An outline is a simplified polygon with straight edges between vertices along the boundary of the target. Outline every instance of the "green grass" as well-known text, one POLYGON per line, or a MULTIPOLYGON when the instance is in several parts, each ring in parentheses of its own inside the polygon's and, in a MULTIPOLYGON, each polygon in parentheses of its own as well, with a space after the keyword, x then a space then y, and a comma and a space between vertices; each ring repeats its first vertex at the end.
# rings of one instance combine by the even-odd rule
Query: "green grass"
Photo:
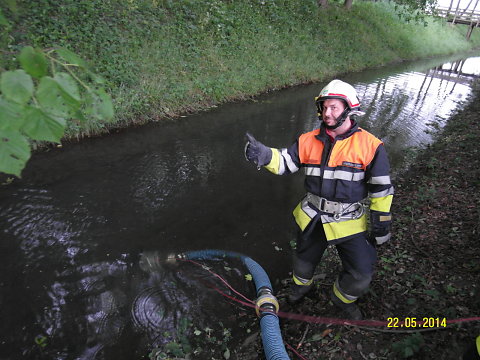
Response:
MULTIPOLYGON (((349 12, 334 4, 326 10, 318 9, 315 0, 247 0, 239 1, 217 0, 40 0, 17 0, 17 9, 4 5, 0 7, 12 25, 7 29, 9 36, 0 37, 1 48, 0 67, 7 69, 15 67, 16 52, 25 44, 39 47, 66 46, 88 60, 98 73, 106 77, 116 106, 116 118, 113 126, 120 126, 173 116, 183 112, 196 111, 212 105, 257 94, 272 89, 331 78, 339 74, 386 64, 395 61, 461 52, 480 46, 480 33, 475 29, 470 43, 465 40, 466 26, 453 27, 440 20, 428 19, 428 25, 407 23, 399 19, 388 3, 357 2, 349 12)), ((81 133, 97 133, 106 130, 105 124, 90 122, 87 128, 70 128, 69 136, 77 136, 81 133)))

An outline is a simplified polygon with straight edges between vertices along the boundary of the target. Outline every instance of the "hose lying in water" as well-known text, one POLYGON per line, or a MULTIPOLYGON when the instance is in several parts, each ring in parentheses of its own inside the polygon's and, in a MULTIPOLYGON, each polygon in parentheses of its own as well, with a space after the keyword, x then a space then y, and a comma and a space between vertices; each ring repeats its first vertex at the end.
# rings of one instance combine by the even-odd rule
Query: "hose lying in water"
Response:
POLYGON ((169 260, 181 259, 192 260, 206 260, 219 259, 227 257, 235 258, 239 258, 251 274, 255 284, 257 293, 256 308, 257 314, 260 318, 261 334, 265 355, 267 360, 288 360, 290 359, 285 349, 280 330, 278 315, 279 306, 277 300, 273 294, 271 283, 264 269, 256 262, 252 259, 239 253, 220 250, 202 250, 200 251, 192 251, 177 255, 169 258, 169 260))

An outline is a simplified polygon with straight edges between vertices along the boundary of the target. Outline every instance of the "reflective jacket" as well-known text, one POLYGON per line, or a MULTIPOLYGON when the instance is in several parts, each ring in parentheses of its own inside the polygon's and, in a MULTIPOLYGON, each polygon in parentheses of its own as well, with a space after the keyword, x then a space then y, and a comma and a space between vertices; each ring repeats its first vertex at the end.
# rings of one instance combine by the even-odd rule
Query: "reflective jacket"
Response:
POLYGON ((317 221, 321 220, 328 241, 334 243, 341 242, 367 230, 367 223, 366 214, 362 211, 351 211, 361 207, 353 204, 370 199, 370 211, 378 214, 377 218, 390 219, 390 209, 394 193, 389 174, 390 167, 386 152, 382 142, 370 133, 360 128, 356 122, 352 120, 352 128, 346 133, 335 138, 333 143, 323 127, 301 135, 293 145, 288 148, 278 149, 272 148, 272 159, 265 167, 274 174, 282 175, 297 172, 302 166, 305 171, 305 187, 307 194, 293 212, 296 221, 301 230, 307 233, 312 229, 317 221), (347 215, 340 219, 329 212, 323 211, 318 201, 320 197, 322 204, 326 203, 341 204, 346 210, 347 215))

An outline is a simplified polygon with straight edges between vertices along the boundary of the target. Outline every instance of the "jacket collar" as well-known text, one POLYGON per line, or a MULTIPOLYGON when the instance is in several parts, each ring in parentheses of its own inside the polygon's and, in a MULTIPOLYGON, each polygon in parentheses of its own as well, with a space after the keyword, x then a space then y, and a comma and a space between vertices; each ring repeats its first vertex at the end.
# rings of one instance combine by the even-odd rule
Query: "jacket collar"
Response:
MULTIPOLYGON (((353 119, 351 119, 352 123, 352 127, 345 133, 336 137, 336 140, 342 140, 347 138, 351 136, 356 132, 361 130, 359 127, 358 123, 353 119)), ((319 129, 319 133, 315 136, 318 140, 320 140, 324 142, 328 140, 329 138, 328 134, 326 132, 326 128, 323 122, 323 120, 319 129)))

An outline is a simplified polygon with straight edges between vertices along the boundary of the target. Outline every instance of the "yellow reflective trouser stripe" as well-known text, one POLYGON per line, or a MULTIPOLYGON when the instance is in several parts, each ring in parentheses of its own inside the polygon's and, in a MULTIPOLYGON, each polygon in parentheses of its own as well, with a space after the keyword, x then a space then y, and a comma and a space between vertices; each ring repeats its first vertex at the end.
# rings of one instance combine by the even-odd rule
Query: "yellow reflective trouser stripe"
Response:
POLYGON ((312 284, 313 283, 313 279, 308 280, 299 278, 294 275, 296 274, 293 274, 293 280, 295 284, 302 286, 308 286, 312 284))
POLYGON ((336 282, 335 282, 333 286, 333 290, 335 295, 343 302, 349 304, 347 303, 352 303, 356 301, 356 299, 350 300, 345 297, 340 291, 337 287, 336 282))
POLYGON ((375 198, 371 198, 371 200, 370 209, 373 210, 383 212, 390 212, 390 210, 393 198, 393 195, 388 195, 384 197, 375 198))
POLYGON ((302 202, 300 202, 294 210, 293 213, 296 222, 302 231, 304 231, 308 224, 310 223, 311 219, 303 210, 302 207, 302 202))
POLYGON ((478 354, 480 355, 480 335, 479 335, 476 340, 476 346, 478 354))
POLYGON ((264 167, 271 172, 277 175, 279 174, 280 166, 280 154, 278 149, 272 148, 271 147, 272 153, 272 157, 271 162, 264 166, 264 167))
POLYGON ((365 214, 360 217, 361 218, 349 220, 337 222, 333 222, 325 223, 323 225, 326 237, 328 241, 342 238, 363 232, 367 230, 367 219, 365 214))

